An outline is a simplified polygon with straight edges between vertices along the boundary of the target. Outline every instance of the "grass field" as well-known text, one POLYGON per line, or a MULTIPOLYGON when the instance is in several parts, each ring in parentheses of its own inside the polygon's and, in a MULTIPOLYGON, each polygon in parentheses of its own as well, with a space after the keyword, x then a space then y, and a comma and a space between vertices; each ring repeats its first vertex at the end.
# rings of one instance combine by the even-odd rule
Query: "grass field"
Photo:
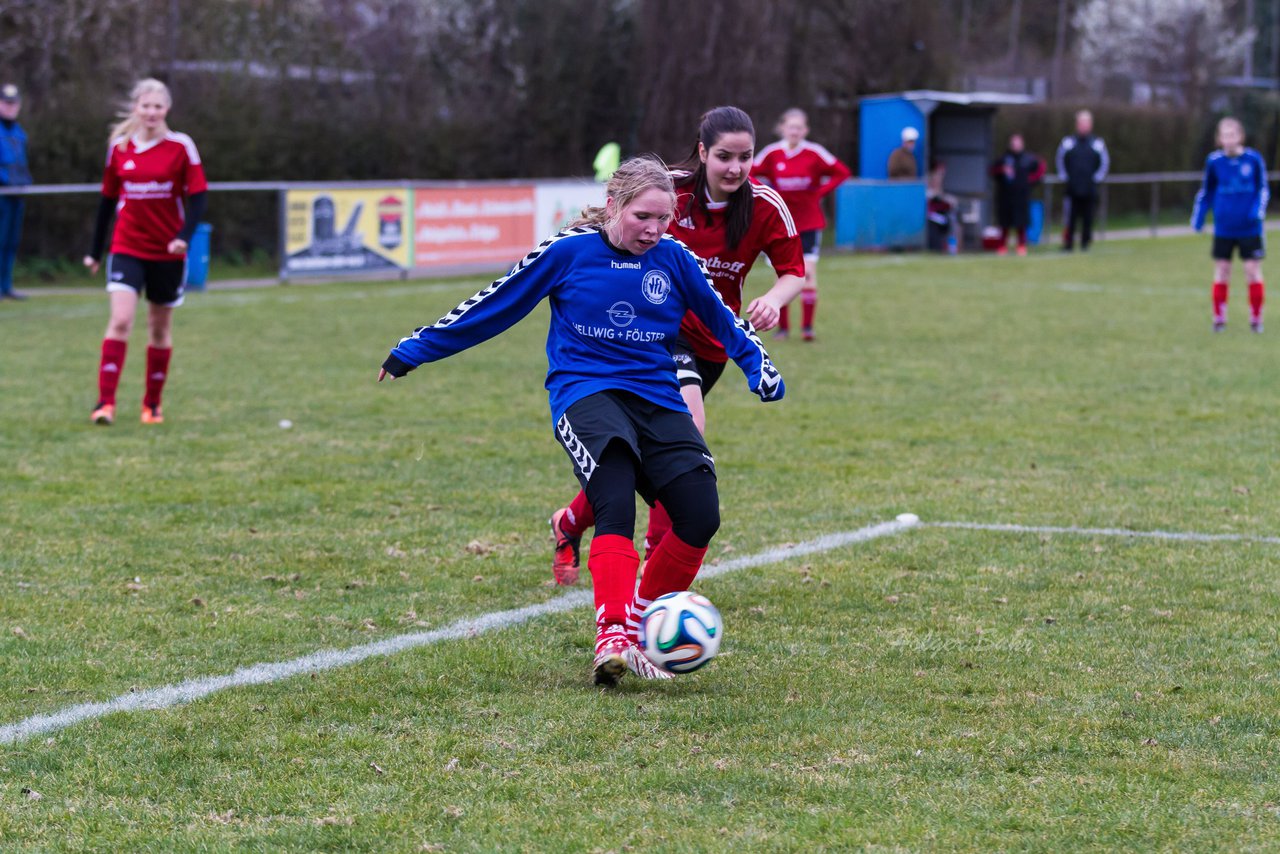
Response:
MULTIPOLYGON (((1249 334, 1238 279, 1227 333, 1209 334, 1207 239, 1101 244, 1092 254, 942 258, 907 256, 824 259, 818 343, 778 342, 770 347, 790 389, 784 403, 761 407, 732 370, 711 397, 709 441, 719 460, 724 522, 711 554, 724 561, 917 512, 925 524, 893 536, 724 574, 700 585, 726 616, 727 646, 711 667, 663 686, 631 681, 608 693, 587 684, 592 636, 587 608, 166 708, 114 714, 0 745, 0 849, 7 851, 627 851, 1011 850, 1275 850, 1280 844, 1279 544, 1254 540, 1193 541, 933 527, 938 521, 1265 535, 1280 534, 1275 336, 1249 334)), ((105 300, 48 296, 0 309, 0 725, 185 680, 446 626, 460 619, 552 600, 546 517, 574 492, 569 462, 553 440, 542 386, 544 310, 489 344, 388 386, 373 383, 386 349, 415 325, 436 319, 479 281, 289 287, 194 295, 179 314, 165 426, 137 424, 144 341, 135 337, 121 388, 122 419, 110 430, 88 425, 105 300)))

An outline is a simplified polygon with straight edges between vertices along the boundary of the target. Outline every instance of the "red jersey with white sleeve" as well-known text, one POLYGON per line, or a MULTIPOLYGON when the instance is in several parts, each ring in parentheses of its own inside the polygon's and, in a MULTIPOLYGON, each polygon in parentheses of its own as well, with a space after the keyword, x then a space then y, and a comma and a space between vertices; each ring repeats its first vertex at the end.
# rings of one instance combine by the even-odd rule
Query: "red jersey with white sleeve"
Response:
POLYGON ((775 188, 788 206, 799 231, 820 230, 826 226, 820 200, 852 175, 849 168, 821 145, 804 140, 795 148, 788 148, 785 142, 779 141, 763 148, 755 158, 751 176, 775 188))
MULTIPOLYGON (((789 274, 804 277, 805 266, 801 244, 791 215, 779 194, 772 189, 749 181, 753 196, 751 226, 737 247, 732 249, 727 246, 725 211, 728 203, 709 203, 705 214, 694 204, 687 187, 680 186, 683 175, 676 173, 678 198, 677 213, 666 232, 679 240, 703 260, 710 280, 734 314, 741 314, 746 278, 760 253, 766 254, 778 276, 789 274)), ((714 362, 726 362, 728 358, 724 347, 692 313, 685 315, 679 334, 690 344, 696 356, 714 362)))
POLYGON ((184 196, 207 191, 207 183, 199 154, 192 139, 185 134, 170 131, 152 142, 142 143, 135 137, 122 144, 122 140, 115 140, 108 151, 102 186, 103 197, 117 199, 116 220, 110 251, 148 260, 181 261, 185 256, 168 253, 168 244, 178 236, 184 224, 184 196))

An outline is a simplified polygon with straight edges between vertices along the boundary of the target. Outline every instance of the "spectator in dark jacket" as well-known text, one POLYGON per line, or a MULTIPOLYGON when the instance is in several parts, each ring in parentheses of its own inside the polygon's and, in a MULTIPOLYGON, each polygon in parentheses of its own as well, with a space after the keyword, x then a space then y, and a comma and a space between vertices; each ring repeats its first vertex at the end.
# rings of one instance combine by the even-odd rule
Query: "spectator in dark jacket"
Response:
MULTIPOLYGON (((0 186, 26 186, 32 183, 27 157, 27 136, 17 120, 21 105, 19 88, 10 82, 0 86, 0 186)), ((19 195, 0 195, 0 299, 23 299, 22 295, 13 290, 12 275, 20 237, 24 212, 24 198, 19 195)))
POLYGON ((1030 216, 1031 189, 1043 179, 1046 169, 1044 161, 1040 157, 1026 151, 1022 134, 1015 133, 1010 136, 1006 152, 991 165, 990 173, 995 180, 997 220, 1001 229, 1001 241, 997 254, 1007 254, 1007 243, 1010 230, 1017 231, 1017 255, 1026 256, 1027 232, 1030 216))
POLYGON ((1074 247, 1074 238, 1077 221, 1081 226, 1081 249, 1087 251, 1092 241, 1092 219, 1098 196, 1098 186, 1105 178, 1109 169, 1109 157, 1104 140, 1093 134, 1093 120, 1090 111, 1083 110, 1077 113, 1075 134, 1064 137, 1057 151, 1056 160, 1058 176, 1064 183, 1067 222, 1063 239, 1063 249, 1070 252, 1074 247))

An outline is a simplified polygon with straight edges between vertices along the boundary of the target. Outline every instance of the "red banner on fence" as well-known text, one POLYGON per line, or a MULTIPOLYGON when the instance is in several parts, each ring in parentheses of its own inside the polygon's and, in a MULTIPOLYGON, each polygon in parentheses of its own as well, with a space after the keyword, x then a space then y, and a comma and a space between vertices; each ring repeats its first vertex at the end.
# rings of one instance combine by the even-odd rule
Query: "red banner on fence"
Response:
POLYGON ((414 189, 414 265, 418 267, 436 267, 476 264, 512 264, 534 247, 535 195, 533 186, 442 188, 419 187, 414 189))

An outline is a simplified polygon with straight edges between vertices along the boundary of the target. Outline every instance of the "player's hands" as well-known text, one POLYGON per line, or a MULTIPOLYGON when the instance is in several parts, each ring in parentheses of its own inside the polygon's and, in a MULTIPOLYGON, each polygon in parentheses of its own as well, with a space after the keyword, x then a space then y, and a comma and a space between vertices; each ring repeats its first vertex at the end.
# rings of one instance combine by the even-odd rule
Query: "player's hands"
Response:
POLYGON ((774 305, 772 301, 762 296, 752 301, 747 308, 748 319, 758 332, 766 332, 776 327, 779 320, 780 306, 774 305))
POLYGON ((167 244, 167 253, 174 255, 183 255, 187 253, 188 249, 188 243, 180 238, 176 238, 167 244))
POLYGON ((385 379, 389 377, 393 382, 397 377, 388 373, 384 368, 380 368, 378 377, 377 382, 381 382, 385 379))
POLYGON ((83 259, 83 264, 91 273, 95 274, 99 271, 100 265, 98 260, 90 256, 86 255, 83 259))

